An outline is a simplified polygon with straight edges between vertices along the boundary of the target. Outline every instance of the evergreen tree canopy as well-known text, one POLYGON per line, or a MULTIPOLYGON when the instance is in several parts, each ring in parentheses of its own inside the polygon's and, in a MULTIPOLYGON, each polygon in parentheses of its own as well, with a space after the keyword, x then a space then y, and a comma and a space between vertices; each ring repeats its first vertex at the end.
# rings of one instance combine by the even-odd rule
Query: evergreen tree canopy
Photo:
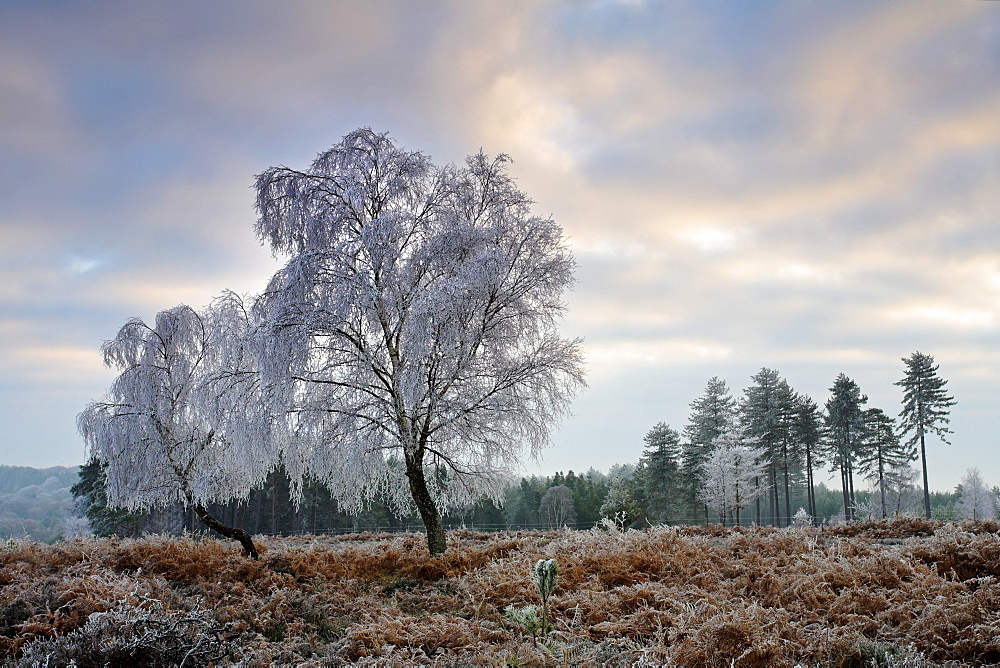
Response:
POLYGON ((847 520, 853 519, 855 505, 854 470, 864 447, 864 418, 863 405, 867 403, 868 397, 861 393, 859 386, 851 379, 841 372, 830 389, 832 394, 826 405, 825 438, 827 456, 834 470, 840 470, 844 501, 844 513, 847 520))
POLYGON ((933 356, 916 351, 902 360, 906 367, 904 378, 894 384, 903 388, 900 431, 903 436, 910 435, 906 443, 912 445, 919 443, 923 475, 925 515, 927 519, 931 519, 931 508, 928 483, 925 440, 925 436, 928 432, 936 435, 945 443, 949 442, 945 435, 952 432, 945 426, 949 423, 950 406, 955 405, 954 397, 948 395, 944 388, 947 382, 938 375, 939 365, 935 364, 933 356))
POLYGON ((643 486, 648 518, 653 522, 663 523, 672 518, 679 484, 678 475, 681 450, 679 433, 667 424, 661 422, 654 426, 644 437, 646 447, 640 460, 640 484, 643 486))
POLYGON ((704 394, 689 405, 690 409, 689 420, 684 430, 684 441, 681 451, 681 478, 683 493, 686 498, 692 520, 699 515, 699 496, 704 478, 704 467, 710 456, 714 441, 721 435, 734 427, 736 419, 736 402, 725 381, 717 377, 713 377, 707 382, 704 394))

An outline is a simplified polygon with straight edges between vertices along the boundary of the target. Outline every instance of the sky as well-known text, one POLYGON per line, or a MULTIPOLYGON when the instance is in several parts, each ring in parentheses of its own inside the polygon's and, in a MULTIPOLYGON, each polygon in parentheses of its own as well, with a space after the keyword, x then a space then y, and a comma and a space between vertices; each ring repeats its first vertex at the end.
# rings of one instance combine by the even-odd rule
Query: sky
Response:
POLYGON ((101 364, 100 345, 131 317, 148 318, 181 302, 201 308, 224 290, 257 293, 280 264, 254 237, 253 176, 274 165, 302 168, 356 127, 369 126, 444 165, 480 150, 512 156, 510 172, 535 202, 534 211, 560 222, 579 266, 562 332, 585 340, 589 383, 539 462, 526 462, 528 474, 637 462, 645 434, 659 421, 681 430, 710 377, 724 378, 737 397, 762 366, 779 370, 793 388, 823 404, 838 373, 854 378, 873 406, 898 414, 904 357, 917 350, 934 356, 953 396, 951 445, 929 439, 930 488, 950 490, 972 466, 992 485, 1000 480, 1000 2, 662 2, 582 0, 574 2, 326 2, 144 1, 79 3, 5 0, 0 7, 0 464, 40 467, 81 464, 87 456, 74 419, 87 402, 101 397, 115 375, 101 364))

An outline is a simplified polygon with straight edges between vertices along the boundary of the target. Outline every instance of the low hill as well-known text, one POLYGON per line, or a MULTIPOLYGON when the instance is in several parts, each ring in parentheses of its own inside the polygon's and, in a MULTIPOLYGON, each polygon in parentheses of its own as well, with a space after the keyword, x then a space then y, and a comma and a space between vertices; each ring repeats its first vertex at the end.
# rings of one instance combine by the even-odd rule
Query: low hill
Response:
POLYGON ((63 520, 69 512, 73 501, 70 489, 79 479, 77 467, 53 467, 42 469, 12 466, 0 466, 0 539, 25 538, 45 542, 51 542, 61 537, 63 520))

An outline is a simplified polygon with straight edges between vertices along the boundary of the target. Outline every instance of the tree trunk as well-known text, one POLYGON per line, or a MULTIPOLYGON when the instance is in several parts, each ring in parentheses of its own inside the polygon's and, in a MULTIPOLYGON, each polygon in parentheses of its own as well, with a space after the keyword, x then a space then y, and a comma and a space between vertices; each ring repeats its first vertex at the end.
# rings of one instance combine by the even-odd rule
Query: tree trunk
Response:
POLYGON ((272 486, 271 495, 270 518, 270 534, 278 536, 279 532, 277 524, 277 491, 278 483, 277 476, 275 476, 272 486))
POLYGON ((807 490, 807 499, 808 511, 814 522, 816 522, 815 493, 814 489, 813 470, 811 446, 807 442, 806 447, 807 490))
POLYGON ((931 519, 931 510, 929 493, 927 467, 924 432, 921 427, 919 432, 923 479, 924 502, 926 519, 931 519))
POLYGON ((254 496, 255 504, 255 511, 253 515, 253 534, 260 534, 261 518, 263 514, 263 488, 252 492, 252 496, 254 496))
POLYGON ((848 481, 850 489, 849 497, 850 499, 850 519, 852 522, 856 520, 856 499, 853 475, 853 462, 849 461, 848 464, 848 481))
POLYGON ((757 525, 760 526, 762 522, 761 521, 761 505, 760 482, 759 476, 755 476, 754 481, 755 490, 756 494, 756 504, 755 508, 756 512, 756 516, 755 520, 757 525))
POLYGON ((256 559, 260 556, 250 536, 244 529, 238 529, 228 526, 211 515, 203 504, 193 504, 192 507, 194 511, 205 525, 212 530, 227 538, 238 541, 242 546, 246 555, 251 558, 256 559))
POLYGON ((846 467, 846 462, 841 463, 841 477, 842 487, 843 505, 845 522, 849 522, 851 510, 850 507, 848 479, 846 467))
POLYGON ((792 519, 790 496, 790 478, 788 462, 788 453, 787 440, 783 444, 783 476, 786 526, 790 524, 792 519))
POLYGON ((440 514, 427 487, 421 455, 411 455, 406 454, 406 474, 408 479, 412 497, 417 507, 426 530, 429 551, 432 556, 444 553, 446 549, 446 538, 440 514))
POLYGON ((878 482, 880 494, 881 512, 881 516, 883 520, 887 518, 885 491, 884 472, 883 450, 881 444, 878 447, 878 482))
POLYGON ((771 524, 775 526, 781 526, 779 497, 777 473, 777 465, 772 461, 769 466, 770 484, 769 498, 769 503, 771 515, 771 524))

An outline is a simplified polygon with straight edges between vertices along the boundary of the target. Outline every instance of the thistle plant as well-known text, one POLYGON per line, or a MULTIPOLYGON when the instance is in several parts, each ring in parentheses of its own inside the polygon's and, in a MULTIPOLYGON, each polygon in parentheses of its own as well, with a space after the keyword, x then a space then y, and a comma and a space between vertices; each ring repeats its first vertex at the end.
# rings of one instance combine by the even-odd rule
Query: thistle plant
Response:
POLYGON ((558 578, 558 565, 555 559, 541 559, 536 563, 535 570, 535 582, 539 592, 542 603, 542 628, 543 632, 547 631, 550 627, 548 620, 547 603, 548 599, 553 592, 558 578))

